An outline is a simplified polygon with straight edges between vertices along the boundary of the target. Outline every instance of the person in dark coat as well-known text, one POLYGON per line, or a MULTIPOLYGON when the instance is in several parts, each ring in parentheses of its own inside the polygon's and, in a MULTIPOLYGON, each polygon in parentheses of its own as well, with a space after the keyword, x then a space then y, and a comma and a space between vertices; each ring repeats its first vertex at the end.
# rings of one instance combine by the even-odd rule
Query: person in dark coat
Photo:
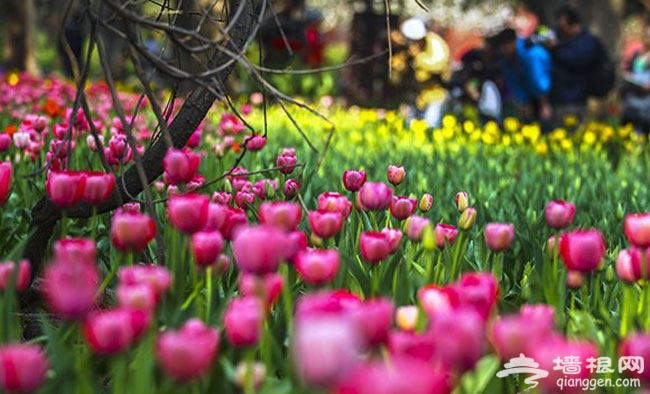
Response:
POLYGON ((590 77, 600 65, 603 60, 602 43, 583 26, 580 16, 576 10, 567 6, 559 9, 556 14, 558 31, 557 32, 558 40, 549 44, 554 66, 552 87, 550 98, 554 113, 554 117, 557 121, 561 121, 565 115, 585 116, 586 110, 590 77))

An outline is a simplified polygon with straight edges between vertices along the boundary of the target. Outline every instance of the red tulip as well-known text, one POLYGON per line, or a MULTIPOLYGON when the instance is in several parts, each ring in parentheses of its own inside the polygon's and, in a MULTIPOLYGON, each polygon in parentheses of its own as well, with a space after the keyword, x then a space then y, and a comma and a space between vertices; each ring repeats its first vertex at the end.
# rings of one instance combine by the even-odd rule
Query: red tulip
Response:
POLYGON ((11 393, 24 393, 35 392, 42 384, 45 381, 49 367, 45 353, 37 344, 22 343, 24 344, 6 344, 0 347, 0 387, 4 391, 11 393))
POLYGON ((359 198, 363 207, 368 210, 379 211, 386 210, 389 206, 392 199, 393 193, 392 189, 383 183, 376 183, 366 182, 361 188, 359 192, 359 198))
POLYGON ((284 278, 281 274, 273 272, 261 276, 253 274, 243 273, 239 280, 239 291, 242 296, 253 296, 259 298, 269 309, 273 306, 281 294, 284 284, 284 278))
POLYGON ((316 211, 308 211, 308 220, 314 234, 321 238, 329 238, 340 232, 343 224, 343 218, 340 212, 334 212, 320 209, 316 211))
POLYGON ((555 200, 548 203, 545 210, 546 223, 551 227, 557 229, 568 227, 573 221, 575 214, 575 205, 571 203, 561 200, 555 200))
POLYGON ((95 241, 89 238, 65 238, 55 241, 53 246, 54 256, 54 260, 75 261, 82 261, 95 263, 97 258, 97 251, 95 241))
POLYGON ((339 255, 338 251, 333 249, 329 250, 311 249, 301 251, 297 254, 294 260, 294 266, 303 281, 308 284, 319 286, 331 282, 337 274, 339 267, 339 255))
POLYGON ((485 348, 484 333, 484 323, 480 316, 472 309, 461 308, 457 310, 437 313, 431 323, 429 330, 434 336, 435 349, 434 356, 434 363, 442 366, 446 369, 454 371, 460 374, 473 369, 482 356, 485 348))
POLYGON ((350 214, 352 209, 352 205, 350 201, 344 196, 339 193, 335 192, 326 192, 319 195, 318 200, 318 210, 322 210, 335 212, 339 212, 342 216, 344 220, 348 218, 350 214))
POLYGON ((130 347, 145 333, 150 321, 150 317, 149 313, 144 311, 124 308, 118 308, 110 310, 93 312, 89 315, 84 324, 84 335, 89 346, 94 352, 104 355, 114 355, 122 352, 130 347))
POLYGON ((85 180, 81 199, 90 204, 96 205, 108 201, 108 200, 112 194, 115 184, 115 178, 112 173, 92 172, 81 172, 85 180))
POLYGON ((288 232, 295 230, 299 224, 302 216, 302 209, 300 205, 296 203, 277 201, 275 202, 265 202, 261 204, 258 209, 258 213, 261 224, 265 224, 277 227, 288 232))
POLYGON ((650 247, 650 212, 646 213, 630 214, 625 217, 625 233, 628 240, 633 246, 640 248, 646 248, 650 247))
POLYGON ((458 234, 458 230, 454 226, 446 224, 439 223, 434 227, 434 231, 436 242, 436 246, 439 248, 444 248, 446 244, 453 244, 458 234))
POLYGON ((144 214, 138 212, 124 211, 117 211, 113 216, 111 224, 111 242, 116 248, 124 252, 130 251, 134 252, 138 252, 144 249, 147 245, 155 236, 156 231, 154 222, 152 218, 144 214))
POLYGON ((172 279, 171 273, 165 268, 161 266, 151 265, 136 265, 134 266, 124 267, 120 268, 119 273, 120 283, 126 285, 139 285, 144 284, 149 286, 154 290, 157 300, 168 290, 171 285, 172 279))
POLYGON ((93 263, 78 261, 57 261, 48 265, 45 269, 43 280, 43 289, 48 305, 53 312, 64 319, 74 320, 83 319, 94 307, 100 279, 98 269, 93 263))
POLYGON ((165 177, 169 182, 170 184, 187 183, 193 179, 197 172, 201 161, 201 157, 199 153, 196 153, 188 149, 180 150, 173 148, 169 148, 163 160, 163 166, 165 173, 165 177))
POLYGON ((14 284, 16 291, 23 292, 28 289, 31 275, 31 266, 28 260, 22 260, 18 265, 18 274, 15 273, 16 267, 16 263, 11 261, 2 263, 0 263, 0 291, 5 291, 13 275, 16 275, 14 284))
POLYGON ((389 244, 390 254, 395 253, 399 248, 403 235, 402 231, 398 229, 390 228, 384 228, 381 232, 387 239, 389 244))
POLYGON ((637 333, 629 336, 623 340, 619 347, 619 351, 620 357, 639 357, 642 359, 643 371, 625 371, 626 374, 635 378, 639 378, 645 382, 650 382, 650 368, 647 368, 648 362, 650 362, 650 334, 644 333, 637 333))
POLYGON ((206 326, 198 319, 191 319, 186 322, 180 330, 163 332, 159 337, 156 343, 156 358, 163 370, 177 380, 186 381, 200 377, 208 372, 217 356, 219 344, 219 330, 206 326))
POLYGON ((189 193, 191 194, 174 195, 170 198, 167 205, 170 221, 180 232, 192 234, 204 228, 207 221, 209 208, 209 198, 204 195, 189 193))
POLYGON ((599 230, 576 230, 564 234, 560 237, 559 244, 559 249, 564 263, 568 270, 572 270, 582 272, 589 272, 598 268, 602 261, 606 251, 604 240, 599 230))
POLYGON ((263 321, 264 319, 264 306, 261 300, 251 295, 232 299, 224 315, 224 326, 226 337, 231 344, 238 347, 247 347, 256 345, 261 335, 263 321))
POLYGON ((233 252, 239 269, 245 272, 261 275, 276 271, 284 256, 287 243, 287 237, 282 231, 274 227, 262 225, 263 226, 251 227, 241 230, 237 235, 233 243, 233 252))
POLYGON ((360 235, 359 242, 359 246, 362 258, 369 263, 377 263, 385 259, 391 252, 389 240, 384 233, 371 231, 373 232, 364 232, 360 235))
POLYGON ((406 175, 406 172, 403 166, 399 166, 389 165, 387 169, 387 176, 390 183, 396 186, 402 183, 406 175))
POLYGON ((390 205, 390 212, 393 217, 398 220, 405 220, 414 213, 417 206, 417 200, 404 196, 393 196, 390 205))
POLYGON ((367 177, 366 172, 362 170, 345 170, 342 177, 344 186, 346 190, 354 192, 358 191, 363 185, 366 181, 367 177))
POLYGON ((364 344, 369 347, 384 343, 388 340, 389 332, 392 327, 394 306, 393 302, 389 299, 381 298, 367 300, 352 312, 353 320, 360 334, 364 344))
POLYGON ((85 182, 85 178, 81 173, 73 171, 50 171, 46 183, 46 187, 48 196, 53 203, 58 206, 64 208, 74 206, 81 198, 83 194, 85 182))
POLYGON ((12 166, 11 162, 0 162, 0 205, 4 204, 8 199, 11 193, 11 189, 12 171, 12 166))
POLYGON ((513 241, 515 236, 515 230, 514 225, 510 224, 494 223, 490 223, 486 225, 485 232, 485 238, 488 248, 496 252, 500 252, 509 248, 513 241))
POLYGON ((192 249, 196 264, 203 267, 213 265, 216 261, 221 252, 223 245, 223 238, 219 231, 200 231, 192 234, 192 249))

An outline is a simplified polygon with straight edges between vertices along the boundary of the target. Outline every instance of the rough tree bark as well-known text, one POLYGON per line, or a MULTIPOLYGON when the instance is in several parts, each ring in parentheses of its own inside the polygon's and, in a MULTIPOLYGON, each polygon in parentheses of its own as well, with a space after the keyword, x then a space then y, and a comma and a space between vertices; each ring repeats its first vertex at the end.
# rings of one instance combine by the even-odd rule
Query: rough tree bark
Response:
MULTIPOLYGON (((205 87, 198 87, 189 94, 179 112, 168 127, 174 147, 181 148, 185 146, 189 138, 196 129, 218 97, 205 87)), ((44 258, 44 254, 55 226, 61 217, 61 210, 50 201, 47 197, 43 197, 32 209, 31 235, 28 240, 23 256, 31 262, 35 272, 39 271, 44 258)), ((229 49, 234 52, 240 52, 246 44, 255 21, 254 7, 251 0, 231 0, 231 10, 237 10, 241 1, 245 2, 243 12, 236 21, 230 34, 229 49)), ((164 172, 162 162, 168 147, 164 138, 160 138, 145 152, 142 161, 148 182, 152 182, 164 172)), ((133 165, 126 172, 124 178, 124 185, 117 181, 117 191, 124 202, 130 201, 130 196, 138 195, 143 189, 143 185, 138 176, 136 169, 133 165)), ((90 218, 93 211, 92 206, 85 204, 80 204, 65 211, 68 218, 90 218)), ((120 199, 114 194, 111 200, 98 206, 97 213, 105 213, 118 208, 120 199)), ((223 87, 236 62, 232 62, 229 67, 224 68, 216 78, 223 87)), ((225 64, 232 58, 225 53, 221 53, 215 63, 215 67, 225 64)), ((218 86, 213 87, 218 90, 218 86)))
POLYGON ((5 61, 5 65, 8 70, 26 70, 37 75, 38 69, 34 49, 34 31, 33 26, 34 22, 35 12, 33 0, 1 0, 0 10, 4 15, 4 41, 3 56, 5 61))

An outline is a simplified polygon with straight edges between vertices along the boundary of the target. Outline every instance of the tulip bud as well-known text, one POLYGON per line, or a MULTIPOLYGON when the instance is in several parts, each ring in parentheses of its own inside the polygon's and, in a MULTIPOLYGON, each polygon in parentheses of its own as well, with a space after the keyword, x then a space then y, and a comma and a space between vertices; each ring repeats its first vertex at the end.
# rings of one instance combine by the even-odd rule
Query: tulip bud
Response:
POLYGON ((551 235, 547 241, 547 252, 550 259, 553 259, 555 256, 555 251, 557 247, 557 240, 555 236, 551 235))
POLYGON ((222 250, 223 242, 222 235, 217 231, 201 231, 193 234, 192 237, 192 249, 196 264, 203 267, 209 266, 215 263, 222 250))
POLYGON ((169 219, 173 226, 183 233, 194 233, 204 228, 208 218, 209 204, 209 198, 204 195, 189 193, 191 194, 174 195, 170 198, 167 204, 169 219))
POLYGON ((584 281, 584 275, 579 271, 568 271, 567 274, 567 278, 566 282, 568 287, 572 289, 577 289, 581 287, 583 285, 584 281))
POLYGON ((11 188, 12 170, 12 166, 11 162, 0 162, 0 205, 3 205, 8 199, 11 193, 11 188))
POLYGON ((387 169, 387 174, 389 182, 395 186, 396 186, 402 183, 406 175, 406 172, 403 166, 399 166, 389 165, 387 169))
POLYGON ((346 170, 343 174, 343 183, 346 190, 354 192, 359 190, 363 185, 366 181, 367 177, 366 172, 361 170, 357 171, 358 170, 346 170))
POLYGON ((283 194, 284 194, 286 199, 291 199, 297 195, 300 189, 301 185, 301 183, 295 179, 293 178, 289 178, 285 183, 283 190, 283 194))
POLYGON ((122 251, 129 251, 138 252, 145 248, 148 243, 155 237, 155 224, 152 218, 144 214, 138 212, 122 211, 117 211, 113 216, 111 223, 111 242, 116 248, 122 251))
POLYGON ((390 203, 390 212, 393 217, 398 220, 405 220, 414 213, 417 206, 417 200, 413 199, 403 196, 393 196, 390 203))
POLYGON ((284 279, 282 275, 278 273, 272 273, 261 275, 243 273, 239 280, 239 287, 240 295, 245 296, 253 296, 263 301, 267 308, 271 308, 275 303, 281 294, 284 284, 284 279))
POLYGON ((294 260, 294 266, 303 281, 308 284, 319 286, 328 283, 333 280, 337 273, 339 268, 339 254, 337 250, 308 249, 298 253, 294 260))
POLYGON ((455 199, 456 205, 459 212, 462 212, 466 210, 469 206, 469 198, 468 193, 464 191, 461 191, 456 194, 455 199))
POLYGON ((297 162, 297 156, 283 153, 277 157, 276 162, 276 167, 280 167, 279 171, 284 174, 289 174, 293 172, 296 166, 297 162))
POLYGON ((436 247, 436 240, 434 230, 431 225, 427 224, 424 228, 422 238, 422 246, 425 251, 430 252, 434 251, 436 247))
POLYGON ((475 224, 477 214, 476 210, 472 207, 468 207, 462 211, 458 224, 459 229, 467 231, 475 224))
POLYGON ((196 153, 188 149, 180 150, 173 148, 169 148, 164 158, 163 163, 166 179, 168 179, 171 184, 186 183, 193 179, 197 172, 201 161, 201 157, 199 153, 196 153))
POLYGON ((419 317, 419 310, 417 306, 413 305, 408 305, 396 308, 395 318, 397 326, 401 329, 405 331, 414 331, 417 325, 419 317))
POLYGON ((314 234, 321 238, 328 238, 332 237, 340 232, 343 224, 343 218, 341 213, 318 209, 320 210, 308 212, 308 220, 311 228, 314 234))
POLYGON ((411 241, 416 242, 420 242, 423 237, 425 228, 430 225, 430 219, 417 216, 411 216, 405 223, 405 231, 407 236, 411 241))
POLYGON ((135 266, 121 267, 119 273, 120 285, 128 286, 145 285, 151 287, 154 291, 157 300, 159 300, 162 296, 168 290, 171 285, 172 279, 171 273, 164 267, 155 265, 133 265, 135 266))
POLYGON ((390 252, 390 245, 385 234, 378 232, 371 231, 361 233, 359 240, 359 246, 362 258, 369 263, 378 263, 386 258, 390 252))
POLYGON ((422 213, 426 213, 427 212, 431 209, 433 202, 433 196, 430 194, 426 193, 424 194, 423 194, 419 202, 419 208, 422 213))
POLYGON ((573 221, 575 214, 575 205, 571 203, 561 200, 557 200, 555 201, 550 201, 547 205, 545 211, 546 222, 551 227, 557 229, 568 227, 573 221))
POLYGON ((91 313, 84 323, 84 332, 86 340, 90 348, 98 354, 107 355, 112 355, 120 353, 128 348, 144 334, 150 322, 150 317, 149 312, 124 308, 119 308, 106 311, 98 311, 91 313))
POLYGON ((639 248, 646 248, 650 247, 650 212, 646 213, 628 214, 625 218, 625 234, 631 244, 639 248))
POLYGON ((264 136, 260 135, 254 135, 256 136, 248 137, 245 139, 246 141, 245 145, 247 149, 248 150, 254 152, 262 150, 265 147, 267 140, 264 136))
MULTIPOLYGON (((496 252, 501 252, 509 248, 513 241, 515 236, 515 232, 514 225, 510 224, 494 223, 489 223, 485 229, 485 238, 488 248, 496 252)), ((464 213, 469 211, 471 209, 467 209, 464 213)))
POLYGON ((252 382, 252 386, 257 389, 261 388, 264 382, 266 375, 266 368, 264 364, 260 362, 249 363, 247 362, 240 362, 235 369, 234 376, 235 383, 241 390, 249 386, 249 382, 252 382))
POLYGON ((118 304, 122 307, 150 312, 155 308, 157 301, 155 291, 153 287, 147 284, 143 284, 129 285, 120 283, 117 288, 116 293, 118 304))
POLYGON ((352 205, 350 201, 344 196, 339 193, 335 192, 326 192, 318 195, 318 209, 323 210, 342 213, 343 220, 347 219, 350 214, 352 209, 352 205))
POLYGON ((23 292, 28 288, 31 274, 31 266, 28 260, 22 260, 18 265, 18 274, 15 273, 16 265, 13 261, 0 263, 0 292, 6 290, 13 275, 15 275, 14 289, 18 292, 23 292))
POLYGON ((559 247, 561 256, 565 265, 569 271, 579 271, 584 273, 596 270, 601 264, 606 251, 604 240, 599 230, 576 230, 574 231, 562 234, 559 240, 559 247))

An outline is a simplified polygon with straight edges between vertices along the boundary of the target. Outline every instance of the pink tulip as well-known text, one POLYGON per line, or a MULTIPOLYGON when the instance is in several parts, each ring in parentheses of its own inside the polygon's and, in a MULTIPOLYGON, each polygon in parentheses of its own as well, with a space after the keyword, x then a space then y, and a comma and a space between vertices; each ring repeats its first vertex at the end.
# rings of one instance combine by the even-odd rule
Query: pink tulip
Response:
POLYGON ((11 162, 0 162, 0 205, 3 205, 8 199, 11 193, 12 168, 11 162))
POLYGON ((85 180, 81 199, 90 204, 96 205, 108 201, 112 194, 115 184, 115 178, 112 173, 94 172, 87 171, 81 173, 85 180))
POLYGON ((259 223, 277 227, 287 232, 295 230, 299 224, 302 216, 302 209, 300 205, 296 203, 277 201, 275 202, 265 202, 261 204, 258 209, 258 214, 261 222, 259 223))
MULTIPOLYGON (((636 252, 630 250, 624 249, 619 252, 616 262, 616 271, 619 278, 623 281, 630 283, 636 282, 640 278, 635 274, 635 270, 633 265, 632 254, 636 252)), ((646 272, 649 273, 648 266, 646 263, 646 272)))
POLYGON ((237 347, 247 347, 256 345, 261 335, 263 321, 264 319, 264 306, 261 300, 251 295, 232 299, 224 315, 224 326, 226 337, 231 344, 237 347))
POLYGON ((81 173, 73 171, 50 171, 46 183, 47 194, 51 201, 56 205, 63 208, 67 208, 75 205, 81 198, 83 194, 85 182, 85 179, 81 173))
POLYGON ((314 234, 321 238, 329 238, 340 232, 343 224, 343 218, 340 212, 335 212, 324 210, 308 211, 308 220, 311 228, 314 234))
POLYGON ((528 319, 536 322, 540 325, 549 327, 553 328, 555 324, 555 311, 554 307, 544 304, 525 304, 520 308, 519 315, 526 319, 528 319))
MULTIPOLYGON (((643 279, 650 279, 650 248, 646 249, 632 248, 629 251, 629 258, 633 276, 635 281, 643 279)), ((617 262, 617 270, 618 268, 618 260, 617 262)), ((622 257, 625 259, 625 256, 622 257)))
POLYGON ((208 231, 219 230, 223 225, 226 219, 228 208, 227 206, 218 203, 210 202, 208 209, 208 214, 205 226, 203 230, 208 231))
POLYGON ((201 155, 188 149, 180 150, 173 148, 169 148, 163 160, 163 166, 166 178, 170 184, 187 183, 195 176, 198 170, 201 160, 201 155))
POLYGON ((272 307, 278 299, 281 294, 284 284, 284 277, 278 273, 271 273, 261 276, 253 274, 243 273, 239 280, 239 291, 242 296, 254 296, 261 300, 268 309, 272 307))
POLYGON ((339 212, 342 216, 344 220, 348 218, 350 214, 352 209, 352 205, 350 201, 344 196, 339 193, 335 192, 326 192, 319 195, 318 200, 318 210, 322 210, 335 212, 339 212))
POLYGON ((318 286, 326 284, 332 281, 338 272, 339 266, 339 254, 337 250, 332 249, 328 250, 312 249, 308 249, 302 251, 297 254, 294 260, 294 267, 303 281, 308 284, 318 286))
POLYGON ((95 263, 97 258, 97 251, 95 242, 89 238, 65 238, 55 241, 53 246, 54 256, 54 260, 77 261, 81 261, 95 263))
POLYGON ((403 235, 402 231, 398 229, 390 228, 384 228, 381 232, 387 239, 389 244, 390 254, 395 253, 399 248, 403 235))
POLYGON ((366 363, 352 372, 343 382, 339 384, 337 393, 344 394, 399 394, 403 393, 414 394, 449 394, 452 390, 452 383, 448 372, 416 359, 401 358, 391 359, 390 363, 376 362, 366 363))
POLYGON ((125 285, 127 284, 120 283, 115 291, 119 306, 126 308, 148 312, 154 311, 157 303, 157 299, 155 290, 151 285, 145 284, 125 285))
POLYGON ((501 252, 509 248, 513 241, 515 236, 515 230, 514 225, 510 224, 494 223, 490 223, 486 225, 485 232, 485 240, 489 249, 496 252, 501 252))
POLYGON ((512 358, 515 358, 526 351, 526 345, 530 338, 541 339, 553 333, 553 325, 548 320, 544 319, 536 320, 529 315, 517 314, 518 315, 500 316, 492 326, 491 336, 491 340, 498 353, 502 361, 508 361, 512 358))
POLYGON ((644 333, 637 333, 629 336, 623 340, 619 347, 619 353, 620 357, 641 357, 644 362, 643 372, 638 370, 633 372, 626 371, 626 374, 635 378, 639 378, 646 383, 650 381, 650 368, 646 368, 650 359, 650 334, 644 333))
POLYGON ((235 203, 239 208, 246 209, 250 208, 254 203, 256 198, 256 194, 252 192, 244 191, 239 191, 235 193, 235 203))
POLYGON ((255 193, 260 199, 264 200, 272 198, 276 195, 277 189, 277 180, 262 179, 254 184, 253 189, 255 193))
POLYGON ((249 227, 240 231, 237 235, 233 243, 233 252, 239 269, 245 272, 254 273, 260 275, 275 272, 283 258, 287 243, 287 237, 281 230, 270 226, 263 225, 255 227, 249 227))
POLYGON ((150 322, 150 316, 148 312, 124 308, 118 308, 105 311, 97 311, 90 314, 84 323, 83 329, 86 341, 91 349, 98 354, 107 355, 114 355, 123 352, 134 344, 145 332, 150 322))
POLYGON ((279 171, 284 174, 289 174, 293 172, 297 163, 297 157, 293 154, 294 155, 283 153, 277 157, 276 162, 276 167, 282 167, 279 171))
POLYGON ((354 192, 358 191, 363 185, 366 181, 367 177, 366 172, 362 170, 345 170, 342 177, 344 186, 346 190, 354 192))
POLYGON ((392 359, 410 359, 429 363, 433 363, 435 354, 435 334, 429 331, 420 333, 414 332, 394 331, 389 334, 388 347, 392 359))
POLYGON ((492 273, 472 272, 468 272, 463 275, 458 283, 452 287, 457 292, 460 306, 470 309, 474 309, 484 320, 488 319, 495 307, 498 299, 499 291, 497 280, 492 273))
POLYGON ((359 199, 363 207, 368 210, 379 211, 385 210, 389 207, 393 194, 393 190, 384 183, 376 183, 366 182, 359 191, 359 199))
POLYGON ((300 190, 301 186, 301 183, 295 179, 293 178, 289 178, 285 183, 283 189, 283 193, 287 199, 290 199, 296 196, 300 190))
POLYGON ((439 223, 434 227, 434 231, 436 242, 436 246, 439 248, 444 248, 446 244, 453 244, 458 234, 458 230, 454 226, 446 224, 439 223))
POLYGON ((28 260, 22 260, 18 265, 18 274, 15 273, 16 267, 16 263, 11 261, 2 263, 0 263, 0 291, 5 291, 7 288, 13 275, 15 275, 14 287, 16 291, 23 292, 28 289, 31 275, 31 266, 28 260))
POLYGON ((215 191, 211 196, 211 202, 223 205, 227 205, 230 203, 232 196, 229 192, 225 192, 215 191))
POLYGON ((304 250, 308 248, 309 243, 308 239, 305 233, 301 231, 293 231, 287 234, 287 246, 285 250, 284 259, 288 262, 293 262, 296 256, 299 252, 304 250))
POLYGON ((346 290, 341 289, 337 290, 329 290, 305 294, 299 300, 296 307, 295 320, 298 321, 324 315, 332 315, 333 317, 346 318, 356 309, 360 307, 361 303, 359 296, 346 290))
POLYGON ((387 176, 390 183, 396 186, 402 183, 406 175, 406 172, 403 166, 399 166, 389 165, 387 169, 387 176))
POLYGON ((216 261, 221 252, 223 245, 223 238, 219 231, 200 231, 192 234, 192 249, 196 264, 202 267, 213 265, 216 261))
POLYGON ((545 210, 546 221, 549 226, 556 229, 561 229, 569 226, 573 221, 575 214, 575 205, 571 203, 561 200, 555 200, 548 203, 545 210))
POLYGON ((423 310, 430 317, 431 317, 440 312, 444 312, 456 309, 459 305, 460 302, 458 293, 449 287, 439 287, 435 285, 427 285, 418 290, 417 295, 423 310))
POLYGON ((144 249, 147 245, 155 236, 156 231, 155 224, 152 218, 144 214, 138 212, 124 211, 118 211, 113 216, 111 224, 111 241, 114 246, 121 251, 125 252, 129 251, 138 252, 144 249))
POLYGON ((201 320, 195 318, 187 321, 180 330, 163 332, 159 337, 156 343, 156 358, 163 370, 177 380, 184 381, 195 379, 207 373, 217 356, 219 345, 219 331, 204 324, 201 320))
POLYGON ((424 234, 424 230, 426 226, 430 225, 430 219, 426 218, 415 215, 409 217, 406 223, 406 229, 405 231, 408 239, 414 242, 420 242, 422 239, 424 234))
POLYGON ((390 205, 390 212, 393 217, 398 220, 405 220, 414 213, 417 206, 417 200, 404 196, 393 196, 390 205))
POLYGON ((49 366, 45 353, 38 345, 26 343, 20 344, 6 344, 0 347, 0 387, 3 391, 11 393, 24 393, 35 392, 47 378, 47 373, 49 366))
POLYGON ((481 317, 474 310, 461 308, 457 310, 437 313, 428 330, 435 335, 434 341, 435 345, 434 363, 461 374, 473 369, 482 356, 485 348, 484 333, 484 323, 481 317))
POLYGON ((50 310, 62 318, 70 320, 79 320, 84 318, 94 307, 100 279, 98 270, 93 263, 78 261, 57 261, 48 265, 45 269, 43 280, 43 289, 45 297, 50 308, 50 310))
POLYGON ((6 152, 11 146, 12 140, 11 136, 5 133, 0 133, 0 152, 6 152))
POLYGON ((389 336, 389 332, 392 327, 393 319, 394 303, 389 299, 381 298, 366 300, 352 313, 353 319, 363 342, 368 347, 372 347, 387 342, 389 336))
POLYGON ((633 246, 640 248, 646 248, 650 247, 650 212, 646 213, 630 214, 625 217, 625 233, 628 240, 633 246))
POLYGON ((167 206, 169 214, 169 219, 173 226, 183 233, 194 233, 204 228, 207 221, 209 208, 209 200, 207 196, 203 195, 189 193, 191 194, 175 195, 169 199, 167 206))
POLYGON ((239 208, 235 208, 228 206, 226 211, 225 218, 220 230, 225 240, 233 240, 239 231, 244 228, 248 221, 245 211, 239 208))
POLYGON ((314 387, 329 388, 336 384, 359 362, 360 342, 357 331, 349 319, 343 319, 330 316, 314 316, 307 319, 303 319, 297 322, 292 340, 291 352, 298 375, 307 386, 314 387))
POLYGON ((577 230, 563 234, 560 238, 559 243, 559 249, 564 263, 568 270, 578 271, 587 273, 596 269, 600 266, 606 251, 605 243, 601 233, 597 230, 577 230))
POLYGON ((149 286, 154 290, 157 300, 165 294, 171 285, 172 279, 171 273, 165 267, 154 265, 136 265, 134 266, 124 267, 120 268, 119 273, 120 284, 129 285, 139 285, 144 284, 149 286))
POLYGON ((247 149, 248 150, 254 152, 262 150, 265 146, 267 141, 265 137, 261 135, 257 135, 250 137, 246 138, 245 142, 246 141, 245 145, 247 149))
POLYGON ((362 232, 359 239, 359 246, 361 255, 364 260, 370 263, 378 263, 388 257, 391 250, 389 241, 385 234, 378 232, 371 231, 371 232, 362 232))

